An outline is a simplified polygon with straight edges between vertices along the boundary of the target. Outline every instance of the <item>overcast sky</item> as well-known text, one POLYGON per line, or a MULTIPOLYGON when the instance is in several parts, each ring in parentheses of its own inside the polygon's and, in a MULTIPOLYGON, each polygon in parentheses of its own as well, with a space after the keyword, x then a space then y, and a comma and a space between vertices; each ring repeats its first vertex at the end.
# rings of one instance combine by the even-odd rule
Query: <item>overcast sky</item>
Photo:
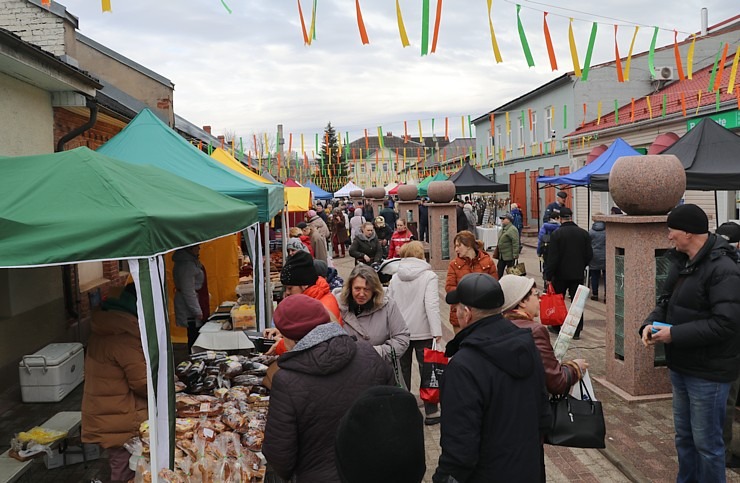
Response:
MULTIPOLYGON (((492 20, 504 62, 495 63, 489 32, 486 0, 444 0, 436 54, 420 56, 422 0, 399 0, 411 46, 403 48, 399 37, 394 0, 360 0, 370 44, 361 45, 353 0, 318 0, 316 39, 311 46, 304 46, 296 0, 224 0, 234 13, 229 14, 219 0, 112 0, 113 13, 101 13, 100 0, 63 0, 69 12, 79 17, 80 32, 170 79, 175 84, 174 111, 197 125, 212 124, 215 133, 233 131, 247 139, 252 133, 275 132, 277 123, 283 123, 287 146, 288 133, 293 133, 295 150, 302 132, 310 150, 315 136, 330 121, 341 132, 349 131, 352 139, 367 128, 372 136, 380 125, 386 133, 403 134, 403 121, 408 121, 410 135, 418 135, 418 120, 422 120, 424 135, 429 135, 434 117, 436 134, 444 134, 444 118, 449 117, 451 139, 461 135, 461 116, 476 117, 572 69, 568 45, 568 17, 572 16, 578 54, 583 64, 592 21, 599 22, 592 65, 614 59, 614 23, 620 24, 618 38, 621 56, 626 56, 636 23, 641 25, 635 45, 635 53, 649 49, 653 26, 661 26, 657 46, 673 43, 673 29, 679 30, 679 41, 700 28, 700 9, 707 6, 710 25, 740 13, 736 0, 603 0, 591 3, 573 0, 521 1, 521 17, 536 66, 528 68, 518 35, 515 4, 504 0, 493 0, 492 20), (560 70, 551 72, 544 41, 542 17, 545 10, 560 70)), ((308 29, 313 1, 301 0, 308 29)), ((437 2, 430 0, 430 46, 437 2)))

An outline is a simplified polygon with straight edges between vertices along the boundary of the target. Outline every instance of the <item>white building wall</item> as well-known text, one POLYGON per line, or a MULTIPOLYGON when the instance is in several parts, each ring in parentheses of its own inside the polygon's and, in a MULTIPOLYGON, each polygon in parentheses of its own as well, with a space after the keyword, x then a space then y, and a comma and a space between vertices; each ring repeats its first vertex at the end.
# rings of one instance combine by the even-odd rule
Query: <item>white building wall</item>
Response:
POLYGON ((65 55, 65 34, 64 19, 25 0, 0 0, 0 27, 16 34, 23 40, 38 46, 47 51, 57 56, 65 55))
POLYGON ((50 94, 46 91, 32 86, 0 72, 0 155, 9 156, 49 153, 53 152, 53 110, 51 106, 50 94))

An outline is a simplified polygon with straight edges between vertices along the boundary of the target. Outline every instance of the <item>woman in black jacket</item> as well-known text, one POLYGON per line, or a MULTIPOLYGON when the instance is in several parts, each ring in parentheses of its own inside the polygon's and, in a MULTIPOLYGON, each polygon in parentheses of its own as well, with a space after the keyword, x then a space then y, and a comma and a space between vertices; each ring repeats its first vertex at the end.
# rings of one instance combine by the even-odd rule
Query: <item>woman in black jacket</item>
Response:
POLYGON ((355 237, 349 250, 350 255, 356 260, 356 264, 360 262, 368 264, 377 263, 381 263, 383 256, 383 251, 375 231, 372 223, 367 222, 362 225, 362 231, 355 237))
POLYGON ((375 218, 374 225, 375 232, 378 238, 380 244, 383 250, 383 258, 387 258, 389 247, 390 241, 392 237, 393 232, 387 224, 384 217, 380 216, 375 218))

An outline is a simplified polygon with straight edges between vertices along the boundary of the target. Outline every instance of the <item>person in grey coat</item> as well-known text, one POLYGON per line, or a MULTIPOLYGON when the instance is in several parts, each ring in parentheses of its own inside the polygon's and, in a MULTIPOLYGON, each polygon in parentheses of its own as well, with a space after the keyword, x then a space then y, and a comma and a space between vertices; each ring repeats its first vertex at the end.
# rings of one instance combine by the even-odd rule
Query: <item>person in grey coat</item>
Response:
POLYGON ((176 251, 173 255, 173 274, 175 289, 174 302, 176 325, 182 327, 187 327, 188 339, 188 352, 199 335, 199 329, 203 324, 204 315, 199 300, 197 291, 202 288, 205 278, 203 267, 199 259, 200 245, 194 245, 176 251))
MULTIPOLYGON (((589 231, 593 253, 593 257, 589 264, 589 274, 591 290, 591 300, 599 300, 599 288, 601 277, 604 276, 604 286, 606 290, 606 251, 605 244, 606 240, 605 223, 601 221, 595 221, 589 231)), ((606 294, 603 300, 606 301, 606 294)))
POLYGON ((358 264, 352 271, 341 290, 337 289, 333 292, 338 299, 339 307, 345 331, 359 340, 364 340, 372 344, 380 356, 388 362, 392 363, 394 352, 396 359, 400 359, 406 351, 410 343, 410 334, 409 329, 401 312, 394 301, 386 296, 382 285, 376 272, 368 265, 358 264))

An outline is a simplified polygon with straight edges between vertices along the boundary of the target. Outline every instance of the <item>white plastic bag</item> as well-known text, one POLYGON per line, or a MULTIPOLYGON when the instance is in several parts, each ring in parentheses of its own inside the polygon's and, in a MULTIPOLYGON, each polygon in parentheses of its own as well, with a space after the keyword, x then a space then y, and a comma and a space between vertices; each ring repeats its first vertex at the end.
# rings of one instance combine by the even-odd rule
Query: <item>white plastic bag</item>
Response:
MULTIPOLYGON (((582 377, 582 380, 590 397, 591 400, 596 401, 595 393, 593 387, 588 370, 586 370, 582 377)), ((588 395, 583 394, 582 391, 580 382, 573 385, 570 391, 570 395, 577 399, 584 400, 589 400, 588 395)))

